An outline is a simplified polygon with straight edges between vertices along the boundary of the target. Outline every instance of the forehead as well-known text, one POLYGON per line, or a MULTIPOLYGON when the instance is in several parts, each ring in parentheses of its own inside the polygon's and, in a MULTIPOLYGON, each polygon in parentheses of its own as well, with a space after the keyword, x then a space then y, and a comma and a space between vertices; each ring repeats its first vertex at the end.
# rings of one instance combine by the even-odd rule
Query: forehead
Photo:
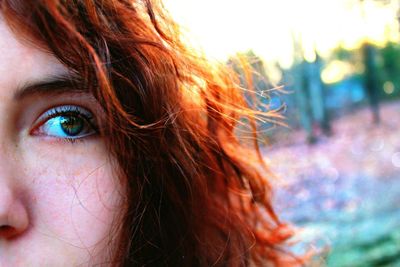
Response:
POLYGON ((21 37, 15 35, 7 24, 2 16, 0 14, 0 92, 5 90, 5 88, 14 88, 18 86, 22 83, 43 79, 52 76, 61 75, 67 73, 67 69, 53 56, 49 53, 36 47, 21 37))

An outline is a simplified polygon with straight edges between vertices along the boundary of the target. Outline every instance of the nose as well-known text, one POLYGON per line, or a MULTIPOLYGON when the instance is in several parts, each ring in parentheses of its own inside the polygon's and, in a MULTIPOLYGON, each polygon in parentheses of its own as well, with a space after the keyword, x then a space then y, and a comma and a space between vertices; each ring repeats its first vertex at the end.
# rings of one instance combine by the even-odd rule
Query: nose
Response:
POLYGON ((0 185, 0 239, 11 239, 16 237, 23 233, 28 228, 29 222, 28 213, 26 207, 23 202, 21 198, 14 192, 10 186, 4 185, 2 182, 0 185))

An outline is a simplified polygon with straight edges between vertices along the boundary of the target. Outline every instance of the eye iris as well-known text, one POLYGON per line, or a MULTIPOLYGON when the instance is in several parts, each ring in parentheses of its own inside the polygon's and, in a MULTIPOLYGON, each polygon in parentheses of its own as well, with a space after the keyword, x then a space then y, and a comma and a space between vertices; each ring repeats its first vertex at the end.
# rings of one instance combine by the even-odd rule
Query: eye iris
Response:
POLYGON ((79 134, 82 130, 84 126, 84 124, 83 119, 75 116, 62 116, 60 119, 60 121, 61 127, 65 134, 72 136, 75 136, 79 134))

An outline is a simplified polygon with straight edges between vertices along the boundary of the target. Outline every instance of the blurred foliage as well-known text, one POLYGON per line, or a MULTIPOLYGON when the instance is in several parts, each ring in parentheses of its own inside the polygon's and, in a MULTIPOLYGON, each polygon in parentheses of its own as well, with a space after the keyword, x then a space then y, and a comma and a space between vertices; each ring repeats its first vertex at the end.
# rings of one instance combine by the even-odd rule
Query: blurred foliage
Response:
POLYGON ((379 123, 379 109, 381 102, 400 99, 400 48, 400 44, 389 42, 381 47, 369 43, 365 43, 357 49, 349 50, 340 45, 333 51, 329 57, 322 58, 316 53, 315 61, 309 62, 300 56, 296 58, 294 64, 288 69, 282 69, 277 64, 273 66, 281 73, 282 80, 277 84, 284 85, 283 89, 273 90, 277 87, 268 76, 268 70, 261 58, 252 51, 237 54, 226 63, 239 75, 242 88, 253 88, 254 90, 244 91, 247 100, 250 105, 262 111, 277 110, 285 117, 285 122, 291 128, 278 127, 271 121, 260 121, 259 125, 261 141, 276 144, 284 143, 288 140, 287 135, 292 129, 301 128, 306 131, 306 138, 309 143, 317 142, 321 135, 329 136, 333 133, 330 125, 332 120, 353 112, 357 109, 369 104, 375 123, 379 123), (341 74, 340 78, 330 83, 323 82, 322 75, 328 69, 341 74))
POLYGON ((380 50, 380 55, 382 59, 383 63, 382 69, 380 75, 382 79, 384 86, 386 82, 392 82, 394 89, 393 93, 389 94, 383 94, 385 98, 400 98, 400 75, 399 77, 400 69, 400 45, 395 43, 388 43, 385 47, 380 50))
MULTIPOLYGON (((377 65, 374 69, 374 73, 369 75, 376 75, 379 94, 379 98, 383 100, 400 99, 400 76, 398 75, 400 72, 400 44, 389 42, 384 47, 372 46, 372 48, 377 52, 375 54, 377 65)), ((365 62, 363 62, 362 48, 354 50, 349 50, 339 46, 332 54, 328 61, 335 60, 346 62, 353 66, 354 70, 352 77, 359 77, 364 79, 367 74, 365 70, 366 69, 365 62)), ((339 81, 340 84, 343 81, 339 81)))

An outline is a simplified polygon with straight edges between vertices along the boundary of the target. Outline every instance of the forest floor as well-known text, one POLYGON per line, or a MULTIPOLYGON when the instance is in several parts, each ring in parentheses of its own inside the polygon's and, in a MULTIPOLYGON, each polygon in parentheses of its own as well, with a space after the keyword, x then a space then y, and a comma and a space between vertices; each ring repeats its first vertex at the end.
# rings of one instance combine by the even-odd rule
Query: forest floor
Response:
POLYGON ((369 108, 360 109, 333 122, 333 136, 320 138, 316 144, 310 146, 304 142, 306 136, 301 131, 293 132, 290 140, 286 145, 262 149, 263 153, 277 178, 274 182, 277 188, 275 198, 277 210, 283 219, 292 222, 300 229, 295 239, 300 240, 292 249, 299 253, 305 250, 316 249, 320 252, 318 260, 322 266, 400 266, 400 102, 384 103, 381 108, 382 121, 380 125, 372 125, 369 108))

